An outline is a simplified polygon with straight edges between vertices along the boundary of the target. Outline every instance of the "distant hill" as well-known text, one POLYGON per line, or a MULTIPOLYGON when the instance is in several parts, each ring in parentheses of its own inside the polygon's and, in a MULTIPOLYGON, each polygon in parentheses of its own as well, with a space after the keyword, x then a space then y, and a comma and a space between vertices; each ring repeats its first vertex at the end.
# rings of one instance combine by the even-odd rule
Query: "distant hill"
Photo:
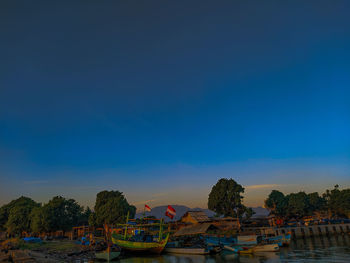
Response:
POLYGON ((256 217, 265 217, 269 215, 269 211, 265 208, 261 207, 252 207, 252 208, 255 213, 253 216, 253 218, 256 217))
MULTIPOLYGON (((178 220, 188 211, 204 211, 208 216, 209 217, 214 217, 215 214, 216 213, 208 209, 196 208, 190 208, 186 206, 180 205, 171 205, 176 211, 176 215, 174 219, 172 220, 178 220)), ((166 218, 165 213, 167 209, 167 205, 165 206, 161 206, 153 207, 151 212, 146 212, 145 215, 148 216, 154 216, 157 218, 162 218, 166 221, 164 222, 172 221, 167 216, 166 218)), ((264 208, 260 207, 253 208, 253 209, 256 214, 253 217, 267 216, 269 211, 264 208)), ((137 213, 134 218, 141 218, 143 215, 143 213, 137 213)))

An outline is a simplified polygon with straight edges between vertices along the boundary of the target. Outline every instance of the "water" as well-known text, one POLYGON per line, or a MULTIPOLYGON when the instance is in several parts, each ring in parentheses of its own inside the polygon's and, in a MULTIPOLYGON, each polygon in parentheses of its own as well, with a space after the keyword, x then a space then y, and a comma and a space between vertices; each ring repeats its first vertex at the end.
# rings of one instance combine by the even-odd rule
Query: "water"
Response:
POLYGON ((281 251, 276 253, 263 253, 256 255, 245 255, 227 254, 223 253, 216 255, 209 256, 195 255, 178 255, 166 254, 158 256, 148 256, 128 257, 122 258, 113 262, 124 263, 213 263, 217 262, 248 263, 277 263, 281 262, 286 263, 300 262, 327 263, 331 262, 340 263, 350 262, 350 235, 339 236, 313 238, 293 240, 289 247, 281 248, 281 251))

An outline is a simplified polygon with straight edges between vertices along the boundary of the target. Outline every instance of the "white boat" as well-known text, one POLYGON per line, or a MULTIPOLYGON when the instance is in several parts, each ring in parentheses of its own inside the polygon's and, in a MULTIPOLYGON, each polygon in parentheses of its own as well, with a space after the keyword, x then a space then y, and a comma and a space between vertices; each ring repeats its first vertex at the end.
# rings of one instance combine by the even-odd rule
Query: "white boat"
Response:
POLYGON ((263 245, 258 245, 253 248, 253 252, 255 253, 256 252, 278 252, 279 250, 279 245, 277 244, 261 244, 263 245))
POLYGON ((209 254, 209 251, 207 249, 203 248, 192 248, 188 247, 190 248, 165 248, 164 251, 165 253, 182 254, 193 254, 202 255, 209 254))

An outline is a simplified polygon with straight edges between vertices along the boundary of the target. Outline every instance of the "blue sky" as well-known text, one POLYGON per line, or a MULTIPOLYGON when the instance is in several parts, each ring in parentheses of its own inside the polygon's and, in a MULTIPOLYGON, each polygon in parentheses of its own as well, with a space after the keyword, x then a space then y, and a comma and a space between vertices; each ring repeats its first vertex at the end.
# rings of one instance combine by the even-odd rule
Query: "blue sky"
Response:
POLYGON ((93 204, 97 192, 106 189, 123 190, 130 202, 142 205, 146 200, 153 204, 174 203, 205 207, 210 188, 220 177, 231 177, 247 187, 246 202, 252 205, 262 204, 263 199, 274 187, 286 191, 322 191, 338 183, 343 187, 350 187, 350 89, 350 3, 346 1, 243 1, 224 1, 217 3, 210 1, 185 1, 67 2, 63 3, 2 1, 0 5, 0 181, 0 199, 3 204, 20 195, 28 195, 44 203, 53 195, 60 194, 75 198, 83 204, 93 204))

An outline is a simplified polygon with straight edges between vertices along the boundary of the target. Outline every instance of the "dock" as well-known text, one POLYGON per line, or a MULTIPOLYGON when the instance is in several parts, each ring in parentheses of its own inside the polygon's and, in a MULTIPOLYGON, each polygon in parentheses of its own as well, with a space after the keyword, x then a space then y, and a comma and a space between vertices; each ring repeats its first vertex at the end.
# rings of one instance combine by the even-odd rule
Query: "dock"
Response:
POLYGON ((345 223, 341 224, 330 224, 320 225, 298 226, 274 227, 244 227, 244 231, 250 232, 254 232, 259 234, 274 235, 279 235, 286 234, 289 232, 291 233, 293 238, 300 238, 318 236, 324 236, 342 234, 350 233, 350 223, 345 223))

